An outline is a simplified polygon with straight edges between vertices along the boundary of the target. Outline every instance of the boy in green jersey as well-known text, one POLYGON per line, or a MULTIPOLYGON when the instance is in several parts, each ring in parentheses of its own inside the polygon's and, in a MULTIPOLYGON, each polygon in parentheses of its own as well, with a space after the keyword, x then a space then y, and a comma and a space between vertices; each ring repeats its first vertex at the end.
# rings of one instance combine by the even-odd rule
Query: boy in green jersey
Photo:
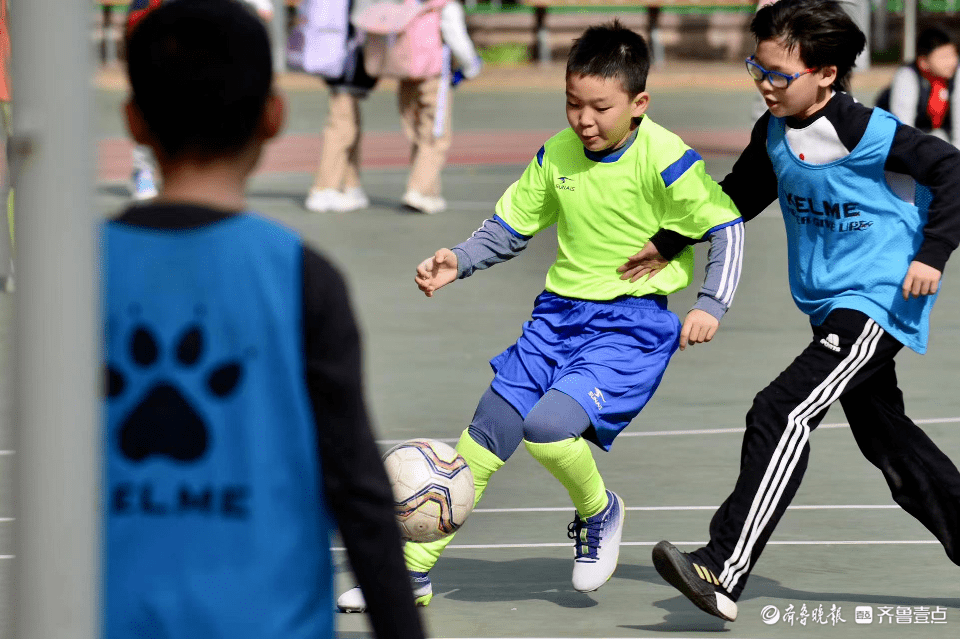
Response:
MULTIPOLYGON (((548 140, 515 184, 511 185, 496 206, 496 214, 466 241, 451 249, 441 249, 417 266, 416 284, 428 297, 447 284, 519 254, 534 234, 556 223, 559 247, 556 260, 518 341, 490 362, 496 374, 456 448, 472 468, 478 501, 489 480, 521 444, 566 487, 576 511, 567 531, 575 546, 573 588, 583 592, 596 590, 608 580, 616 567, 624 517, 624 501, 604 486, 587 441, 605 450, 651 398, 676 347, 710 341, 732 299, 739 278, 743 229, 738 210, 705 171, 703 160, 681 140, 644 115, 651 99, 645 88, 650 56, 643 38, 617 23, 589 28, 574 45, 567 62, 566 110, 570 127, 548 140), (660 227, 690 238, 711 237, 706 279, 697 302, 682 324, 667 308, 667 295, 686 287, 692 281, 693 253, 689 248, 653 278, 633 277, 618 270, 626 258, 639 261, 652 249, 641 250, 660 227)), ((428 573, 453 536, 429 544, 406 542, 405 554, 419 604, 426 606, 433 594, 428 573)), ((356 587, 338 598, 342 611, 364 610, 363 593, 356 587)))

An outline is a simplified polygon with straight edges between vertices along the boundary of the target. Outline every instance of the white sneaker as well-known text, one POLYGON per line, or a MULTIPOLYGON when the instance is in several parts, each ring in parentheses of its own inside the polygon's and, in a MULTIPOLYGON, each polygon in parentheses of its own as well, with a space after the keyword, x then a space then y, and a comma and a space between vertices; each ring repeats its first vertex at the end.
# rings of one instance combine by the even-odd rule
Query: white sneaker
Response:
POLYGON ((402 198, 403 204, 410 208, 426 214, 436 214, 445 211, 447 205, 445 199, 439 196, 430 196, 421 194, 415 191, 407 191, 402 198))
MULTIPOLYGON (((427 606, 432 598, 432 585, 428 573, 409 571, 416 605, 423 607, 427 606)), ((337 601, 338 609, 342 612, 364 612, 366 608, 365 600, 361 588, 357 586, 341 594, 337 601)))
POLYGON ((572 578, 574 589, 581 592, 588 592, 596 590, 606 583, 616 569, 624 521, 624 504, 622 498, 607 489, 608 504, 604 510, 592 517, 581 519, 579 514, 575 514, 575 519, 568 527, 568 536, 575 541, 575 561, 572 578))
POLYGON ((332 196, 338 192, 333 189, 311 189, 304 203, 305 208, 314 212, 326 212, 332 210, 332 196))
POLYGON ((131 194, 135 200, 140 201, 155 198, 158 193, 153 172, 147 169, 135 170, 131 177, 131 194))
POLYGON ((342 193, 335 191, 330 199, 331 205, 331 210, 337 212, 348 212, 368 208, 370 205, 370 201, 361 187, 354 187, 342 193))

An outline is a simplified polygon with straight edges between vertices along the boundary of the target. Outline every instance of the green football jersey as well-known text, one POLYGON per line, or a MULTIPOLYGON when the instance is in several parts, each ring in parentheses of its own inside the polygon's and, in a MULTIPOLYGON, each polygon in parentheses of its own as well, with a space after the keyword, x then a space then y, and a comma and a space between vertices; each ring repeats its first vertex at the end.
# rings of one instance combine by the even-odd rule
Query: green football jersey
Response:
POLYGON ((696 240, 705 236, 710 230, 740 217, 735 205, 714 180, 706 174, 703 159, 677 136, 645 117, 626 146, 603 157, 587 152, 573 130, 568 128, 548 140, 517 182, 511 185, 497 203, 496 214, 518 234, 532 236, 556 222, 558 241, 557 257, 546 276, 546 290, 568 297, 592 300, 608 300, 624 295, 670 294, 687 286, 692 281, 693 247, 688 247, 652 279, 644 278, 632 283, 621 279, 617 270, 662 227, 696 240))

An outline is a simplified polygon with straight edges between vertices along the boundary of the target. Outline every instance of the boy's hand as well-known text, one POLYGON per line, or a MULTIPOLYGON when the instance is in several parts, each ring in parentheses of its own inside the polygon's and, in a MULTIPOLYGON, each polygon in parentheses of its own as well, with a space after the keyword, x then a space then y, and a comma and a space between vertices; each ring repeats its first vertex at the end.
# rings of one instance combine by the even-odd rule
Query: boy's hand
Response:
POLYGON ((641 251, 630 257, 626 263, 617 268, 617 272, 621 273, 620 279, 635 282, 646 274, 651 278, 664 268, 670 262, 661 256, 657 248, 652 241, 648 241, 642 248, 641 251))
POLYGON ((680 350, 684 350, 688 344, 693 345, 697 343, 703 343, 711 341, 716 332, 719 327, 719 321, 709 313, 698 309, 693 309, 687 315, 683 323, 680 338, 680 350))
POLYGON ((923 263, 918 261, 913 261, 903 282, 902 289, 902 293, 905 300, 908 300, 911 296, 916 297, 924 295, 931 295, 937 292, 939 283, 941 276, 941 271, 923 263))
POLYGON ((456 280, 458 269, 458 260, 455 254, 449 249, 441 248, 432 256, 424 260, 418 265, 415 282, 420 289, 428 297, 432 297, 436 290, 456 280))

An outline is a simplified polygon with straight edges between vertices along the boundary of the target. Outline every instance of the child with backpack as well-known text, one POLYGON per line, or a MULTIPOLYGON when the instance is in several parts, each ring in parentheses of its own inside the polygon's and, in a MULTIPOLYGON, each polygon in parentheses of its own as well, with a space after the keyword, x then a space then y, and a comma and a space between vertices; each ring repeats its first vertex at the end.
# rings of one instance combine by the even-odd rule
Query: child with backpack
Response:
POLYGON ((376 84, 376 77, 366 73, 361 42, 362 36, 350 22, 350 14, 359 3, 352 0, 304 0, 298 8, 298 22, 288 42, 288 62, 290 66, 320 76, 328 86, 330 92, 328 114, 323 133, 322 147, 313 184, 304 204, 309 211, 342 213, 369 207, 369 200, 360 181, 360 146, 362 127, 360 103, 376 84))
POLYGON ((481 61, 467 32, 463 7, 458 0, 407 0, 401 5, 381 1, 357 15, 353 22, 366 33, 365 53, 369 73, 382 77, 393 77, 399 79, 398 100, 404 133, 412 145, 411 167, 402 201, 406 207, 427 214, 440 213, 446 209, 446 203, 441 194, 441 173, 452 141, 451 122, 452 84, 462 78, 471 79, 480 73, 481 61), (458 73, 451 72, 455 60, 458 73))

